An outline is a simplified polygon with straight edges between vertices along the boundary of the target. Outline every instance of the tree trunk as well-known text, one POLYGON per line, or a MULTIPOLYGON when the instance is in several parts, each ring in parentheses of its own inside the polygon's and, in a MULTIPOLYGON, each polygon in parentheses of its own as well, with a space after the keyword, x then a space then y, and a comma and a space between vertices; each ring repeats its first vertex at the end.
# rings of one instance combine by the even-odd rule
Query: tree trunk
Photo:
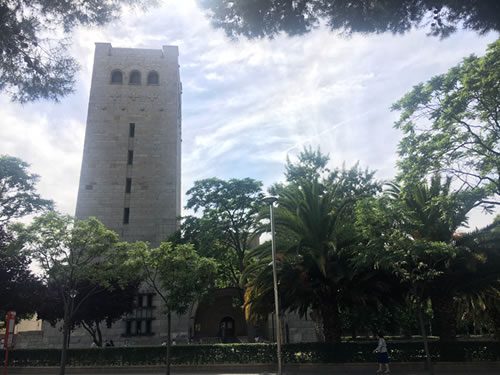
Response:
POLYGON ((450 294, 441 294, 437 295, 431 296, 431 300, 436 324, 437 332, 441 340, 439 341, 448 342, 456 341, 457 322, 456 319, 457 313, 453 298, 450 294))
POLYGON ((68 344, 70 325, 70 319, 69 306, 65 306, 64 316, 63 323, 63 344, 61 352, 61 357, 60 364, 59 375, 65 375, 65 370, 67 359, 67 354, 68 344))
POLYGON ((167 336, 166 355, 166 375, 170 375, 170 359, 171 339, 171 313, 172 312, 168 311, 167 316, 167 336))
POLYGON ((99 321, 96 320, 95 322, 96 326, 96 332, 97 336, 96 338, 97 340, 96 344, 98 347, 102 347, 102 333, 100 329, 100 326, 99 321))
POLYGON ((495 340, 500 340, 500 309, 498 309, 493 303, 492 306, 488 306, 486 307, 486 311, 490 318, 493 324, 494 336, 495 340))
POLYGON ((434 372, 428 345, 428 340, 425 327, 423 316, 422 307, 418 305, 418 317, 421 333, 423 339, 425 355, 426 357, 426 369, 428 370, 429 374, 430 375, 434 375, 434 372))
POLYGON ((325 342, 341 342, 341 326, 339 310, 337 301, 331 301, 330 299, 329 303, 324 303, 320 308, 320 312, 322 320, 323 326, 323 333, 325 342))

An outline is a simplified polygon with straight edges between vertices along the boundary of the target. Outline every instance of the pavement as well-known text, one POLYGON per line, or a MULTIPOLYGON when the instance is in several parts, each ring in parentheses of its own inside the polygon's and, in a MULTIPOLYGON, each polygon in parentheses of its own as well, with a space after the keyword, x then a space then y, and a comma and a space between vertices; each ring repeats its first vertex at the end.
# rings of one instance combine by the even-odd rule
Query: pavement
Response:
MULTIPOLYGON (((238 374, 253 375, 276 375, 275 367, 267 365, 216 365, 212 366, 172 366, 171 374, 194 375, 234 375, 238 374)), ((312 364, 310 365, 288 365, 284 368, 283 375, 347 375, 376 374, 377 364, 350 364, 318 365, 312 364)), ((443 363, 434 365, 434 375, 478 374, 487 375, 500 375, 500 362, 484 362, 482 363, 443 363)), ((136 375, 152 375, 165 374, 165 367, 130 367, 108 368, 75 368, 67 367, 66 375, 96 375, 113 374, 136 375)), ((422 363, 392 363, 391 368, 391 374, 398 375, 429 375, 422 363)), ((58 368, 51 368, 13 368, 8 371, 8 375, 58 375, 58 368)))

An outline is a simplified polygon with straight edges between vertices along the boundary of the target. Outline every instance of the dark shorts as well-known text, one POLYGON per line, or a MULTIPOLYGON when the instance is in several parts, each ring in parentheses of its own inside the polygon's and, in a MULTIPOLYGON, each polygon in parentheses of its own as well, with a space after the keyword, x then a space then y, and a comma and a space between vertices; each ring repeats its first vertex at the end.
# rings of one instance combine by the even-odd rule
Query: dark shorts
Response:
POLYGON ((388 354, 387 352, 383 353, 377 353, 377 361, 378 363, 382 363, 384 364, 389 363, 389 359, 388 354))

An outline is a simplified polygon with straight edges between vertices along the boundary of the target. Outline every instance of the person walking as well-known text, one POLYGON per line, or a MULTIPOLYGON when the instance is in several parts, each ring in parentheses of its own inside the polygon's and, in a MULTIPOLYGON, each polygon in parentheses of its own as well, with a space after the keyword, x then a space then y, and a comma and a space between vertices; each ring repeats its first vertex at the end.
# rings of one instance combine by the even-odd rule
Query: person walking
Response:
POLYGON ((386 374, 390 374, 389 360, 386 341, 385 341, 383 333, 380 332, 377 334, 378 338, 378 344, 377 348, 372 352, 377 353, 377 361, 379 366, 377 372, 375 372, 379 374, 382 373, 386 374), (383 371, 383 365, 385 365, 385 371, 383 371))

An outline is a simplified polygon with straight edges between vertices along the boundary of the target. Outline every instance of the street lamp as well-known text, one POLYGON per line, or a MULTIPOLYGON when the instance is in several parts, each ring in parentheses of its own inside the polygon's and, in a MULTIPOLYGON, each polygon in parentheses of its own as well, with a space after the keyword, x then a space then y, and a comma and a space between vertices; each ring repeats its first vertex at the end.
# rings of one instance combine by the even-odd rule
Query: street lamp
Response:
MULTIPOLYGON (((70 302, 70 318, 69 316, 70 322, 70 328, 71 326, 71 321, 73 316, 74 302, 75 299, 78 293, 79 292, 75 289, 71 289, 69 292, 70 302)), ((67 345, 69 348, 71 336, 71 329, 70 330, 69 328, 67 345)))
POLYGON ((272 257, 273 279, 274 292, 275 310, 275 317, 276 335, 277 349, 278 371, 278 375, 282 374, 281 342, 281 330, 279 310, 279 306, 278 285, 277 280, 276 257, 276 249, 275 232, 274 209, 274 203, 278 201, 278 198, 273 196, 270 196, 263 198, 263 202, 269 205, 270 210, 271 232, 272 257))

